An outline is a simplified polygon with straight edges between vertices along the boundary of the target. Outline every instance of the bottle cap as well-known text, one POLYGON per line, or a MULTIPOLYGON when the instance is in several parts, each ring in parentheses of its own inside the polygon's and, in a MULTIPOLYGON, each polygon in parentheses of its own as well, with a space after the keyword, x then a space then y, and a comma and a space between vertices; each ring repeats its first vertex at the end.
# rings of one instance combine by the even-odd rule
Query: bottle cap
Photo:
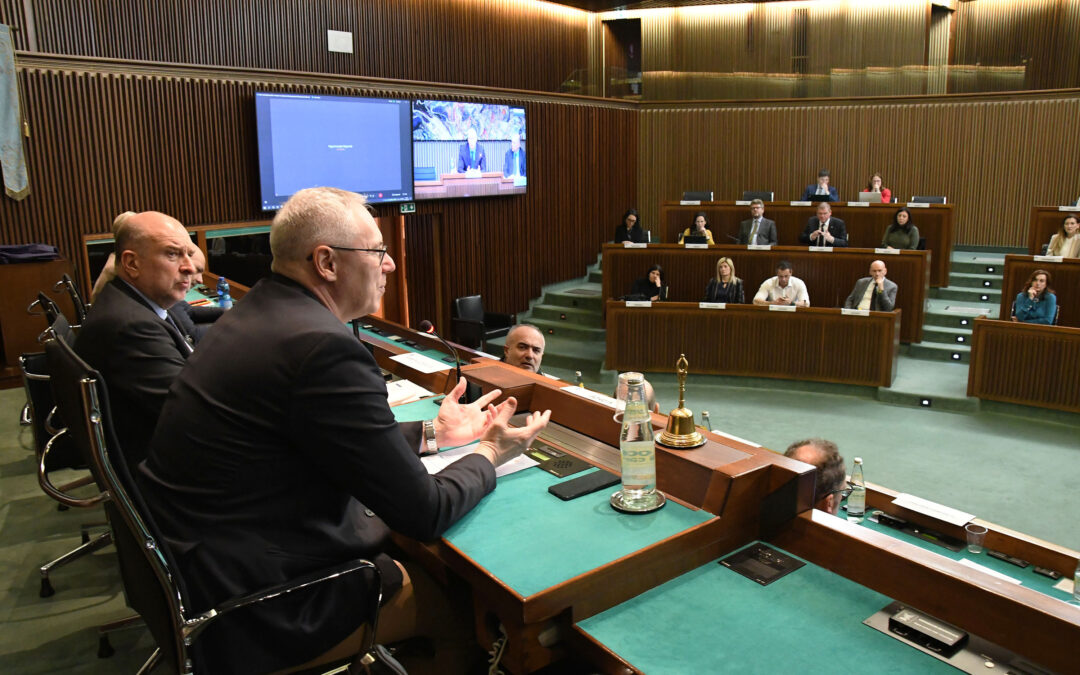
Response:
POLYGON ((862 458, 860 457, 855 457, 853 461, 857 464, 862 464, 862 458))

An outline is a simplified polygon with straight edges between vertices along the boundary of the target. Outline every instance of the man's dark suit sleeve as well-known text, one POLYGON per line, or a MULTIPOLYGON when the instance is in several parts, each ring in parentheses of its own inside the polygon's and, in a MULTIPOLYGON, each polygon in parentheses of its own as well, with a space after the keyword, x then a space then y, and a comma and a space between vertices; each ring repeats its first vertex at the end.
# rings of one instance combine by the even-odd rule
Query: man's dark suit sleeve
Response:
POLYGON ((846 225, 843 220, 836 218, 832 218, 830 222, 830 226, 835 225, 838 232, 833 233, 834 241, 830 245, 834 247, 847 247, 848 245, 846 229, 846 225))
POLYGON ((886 279, 882 293, 878 297, 878 311, 892 311, 895 307, 896 297, 898 289, 897 284, 886 279))
POLYGON ((858 280, 855 285, 855 286, 850 294, 844 301, 843 308, 850 309, 855 309, 861 297, 861 295, 865 293, 865 287, 862 283, 862 279, 858 280))
POLYGON ((810 239, 810 233, 819 227, 817 218, 811 217, 808 221, 803 231, 798 238, 800 242, 807 245, 813 245, 810 239))
POLYGON ((109 373, 107 384, 111 392, 122 391, 156 418, 160 412, 169 388, 186 362, 179 353, 173 336, 165 322, 150 315, 146 320, 132 320, 120 327, 107 354, 108 366, 101 369, 109 373))
POLYGON ((765 228, 768 239, 770 245, 777 245, 777 232, 774 220, 764 219, 763 224, 765 228))

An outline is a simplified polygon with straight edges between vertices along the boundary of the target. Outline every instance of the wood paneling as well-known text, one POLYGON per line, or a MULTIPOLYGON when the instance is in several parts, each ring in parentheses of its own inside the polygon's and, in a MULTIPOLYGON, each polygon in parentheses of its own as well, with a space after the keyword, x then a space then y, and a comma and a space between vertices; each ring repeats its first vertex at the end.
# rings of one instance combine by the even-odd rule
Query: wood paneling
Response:
POLYGON ((738 200, 743 190, 773 190, 779 200, 798 198, 820 168, 829 168, 842 200, 856 195, 872 172, 882 172, 886 184, 902 202, 914 195, 945 195, 955 207, 954 244, 1025 246, 1031 205, 1073 200, 1080 178, 1080 166, 1066 159, 1080 154, 1080 137, 1075 132, 1075 120, 1080 117, 1080 97, 1072 93, 1043 98, 989 97, 978 100, 942 98, 912 100, 710 105, 694 107, 641 104, 641 142, 638 151, 640 211, 646 225, 658 222, 660 202, 678 199, 685 189, 712 189, 717 200, 738 200))
MULTIPOLYGON (((678 236, 690 225, 696 211, 705 211, 715 241, 719 244, 729 244, 738 236, 740 223, 750 217, 749 207, 731 202, 704 203, 697 206, 684 206, 674 202, 664 202, 660 208, 660 239, 666 242, 678 242, 678 236)), ((911 209, 911 221, 919 230, 920 237, 927 239, 925 249, 930 252, 930 286, 949 286, 949 268, 951 259, 954 207, 947 204, 911 209)), ((868 207, 849 207, 842 203, 832 205, 832 216, 844 221, 850 247, 879 248, 885 232, 902 204, 886 205, 873 203, 868 207)), ((786 202, 766 203, 764 217, 776 221, 778 246, 805 246, 799 240, 808 220, 816 215, 816 206, 792 206, 786 202)))
POLYGON ((604 246, 603 298, 617 298, 629 293, 633 281, 643 277, 651 264, 660 264, 664 270, 672 301, 695 302, 703 300, 708 280, 715 277, 716 262, 723 256, 732 258, 737 276, 743 280, 746 303, 750 303, 762 282, 775 275, 777 262, 787 259, 793 266, 793 275, 806 283, 811 307, 841 307, 858 279, 867 276, 871 262, 879 258, 886 262, 889 278, 899 285, 896 308, 902 310, 900 340, 904 342, 920 342, 922 337, 924 308, 928 290, 927 252, 906 250, 897 255, 882 256, 868 249, 839 249, 832 252, 811 252, 805 247, 775 247, 769 251, 749 250, 741 246, 717 246, 706 249, 686 249, 677 245, 651 245, 646 249, 625 249, 621 245, 609 244, 604 246))
POLYGON ((1080 259, 1067 258, 1059 263, 1034 261, 1033 256, 1007 255, 1005 261, 999 317, 1005 318, 1010 317, 1012 303, 1023 289, 1031 273, 1038 269, 1043 269, 1049 272, 1051 278, 1049 287, 1055 291, 1060 313, 1058 325, 1080 328, 1080 259))
MULTIPOLYGON (((191 225, 260 219, 255 139, 253 95, 254 91, 285 91, 393 97, 437 97, 525 106, 529 122, 529 186, 527 195, 497 198, 442 200, 417 203, 418 216, 439 217, 442 227, 441 246, 407 250, 410 271, 434 266, 439 255, 444 292, 431 302, 447 307, 454 296, 483 292, 489 310, 512 313, 524 309, 545 284, 582 275, 610 236, 611 218, 635 200, 637 114, 628 103, 607 104, 568 97, 525 97, 492 91, 436 89, 362 80, 249 72, 220 73, 200 68, 140 66, 135 73, 126 64, 24 57, 19 71, 27 96, 25 107, 34 133, 26 142, 32 194, 23 201, 0 200, 0 238, 7 243, 42 241, 57 245, 68 259, 77 260, 83 234, 107 231, 116 213, 126 210, 161 210, 191 225)), ((379 217, 398 213, 396 204, 376 207, 379 217)), ((435 291, 416 283, 409 292, 433 295, 435 291)), ((418 244, 424 236, 423 228, 413 231, 409 241, 418 244)))
POLYGON ((690 372, 819 381, 870 386, 890 386, 894 376, 900 326, 900 312, 871 312, 869 316, 844 316, 839 309, 801 308, 796 311, 773 311, 766 306, 728 305, 725 310, 702 309, 695 303, 654 303, 650 308, 626 307, 624 302, 607 301, 607 352, 605 368, 619 371, 674 372, 678 354, 686 354, 690 372))
POLYGON ((1049 326, 983 319, 975 319, 972 339, 967 396, 1080 413, 1080 389, 1077 385, 1077 374, 1080 370, 1080 329, 1060 326, 1049 326))

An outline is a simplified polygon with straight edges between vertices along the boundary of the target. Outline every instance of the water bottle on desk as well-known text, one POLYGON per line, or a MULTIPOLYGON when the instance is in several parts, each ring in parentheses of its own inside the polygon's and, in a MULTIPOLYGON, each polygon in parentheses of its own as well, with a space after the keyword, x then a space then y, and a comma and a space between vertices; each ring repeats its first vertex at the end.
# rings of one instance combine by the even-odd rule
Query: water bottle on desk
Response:
POLYGON ((850 482, 851 492, 847 500, 847 519, 852 522, 862 522, 865 511, 866 494, 862 458, 856 457, 852 468, 850 482))
POLYGON ((233 305, 233 301, 230 295, 230 290, 228 282, 224 276, 219 278, 218 286, 219 306, 224 309, 230 309, 233 305))
POLYGON ((621 490, 612 495, 610 502, 616 510, 631 513, 651 512, 659 508, 666 502, 666 498, 656 487, 655 443, 651 417, 645 397, 644 378, 640 372, 620 373, 620 391, 627 391, 620 438, 621 470, 621 490))

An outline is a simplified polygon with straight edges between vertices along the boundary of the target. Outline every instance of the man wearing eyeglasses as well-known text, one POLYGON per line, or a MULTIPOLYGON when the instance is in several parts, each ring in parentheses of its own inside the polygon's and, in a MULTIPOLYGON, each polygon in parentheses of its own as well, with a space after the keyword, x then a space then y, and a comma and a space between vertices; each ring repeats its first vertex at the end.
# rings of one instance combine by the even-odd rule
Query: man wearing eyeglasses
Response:
POLYGON ((837 516, 842 501, 847 492, 844 458, 839 454, 837 444, 819 437, 793 442, 785 452, 785 456, 813 465, 818 469, 815 487, 816 491, 816 499, 815 508, 837 516))
MULTIPOLYGON (((272 277, 263 279, 216 323, 174 385, 138 480, 191 593, 190 610, 202 612, 227 599, 363 557, 380 568, 384 603, 376 639, 388 643, 421 633, 436 638, 437 662, 450 672, 463 671, 470 643, 471 612, 454 607, 435 582, 412 563, 401 565, 387 549, 391 530, 419 540, 434 540, 495 488, 495 467, 521 453, 546 424, 551 412, 531 414, 518 429, 508 425, 517 404, 513 398, 492 407, 498 389, 467 406, 456 403, 466 386, 464 378, 444 400, 436 419, 399 425, 387 404, 387 389, 374 359, 345 323, 377 310, 394 264, 362 196, 331 187, 298 191, 277 214, 271 226, 272 277), (479 438, 475 451, 431 476, 419 458, 423 451, 469 444, 479 438)), ((203 669, 225 672, 269 672, 315 665, 357 653, 364 635, 366 598, 376 591, 364 574, 353 574, 289 595, 214 625, 198 640, 203 669)))

